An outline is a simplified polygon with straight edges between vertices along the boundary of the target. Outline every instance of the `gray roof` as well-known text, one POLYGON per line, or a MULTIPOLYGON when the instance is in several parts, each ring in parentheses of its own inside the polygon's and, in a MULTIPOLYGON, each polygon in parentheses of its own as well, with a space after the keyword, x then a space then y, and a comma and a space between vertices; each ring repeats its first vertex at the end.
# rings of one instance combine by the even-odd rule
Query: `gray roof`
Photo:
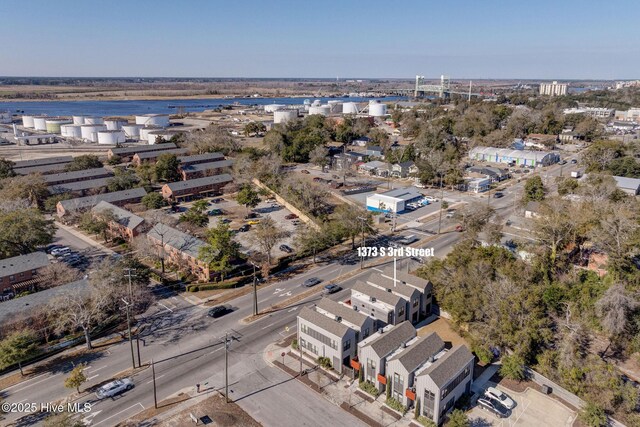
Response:
POLYGON ((616 182, 617 186, 623 189, 627 189, 632 190, 636 192, 640 189, 640 179, 623 177, 617 176, 613 176, 613 177, 616 182))
POLYGON ((204 172, 206 171, 228 167, 231 167, 233 164, 233 160, 228 159, 226 160, 212 162, 193 164, 186 165, 181 167, 182 170, 188 173, 204 172))
POLYGON ((340 317, 346 321, 361 328, 363 327, 367 320, 368 316, 340 303, 327 298, 323 298, 315 305, 319 308, 334 315, 340 317))
POLYGON ((421 337, 415 342, 389 360, 398 360, 401 364, 409 373, 413 372, 424 363, 428 361, 430 357, 435 355, 444 348, 445 343, 434 331, 431 334, 421 337))
POLYGON ((71 156, 57 156, 55 157, 43 158, 30 160, 26 160, 14 161, 14 170, 20 168, 24 168, 55 164, 65 164, 71 162, 74 158, 71 156))
POLYGON ((180 162, 184 164, 188 164, 196 162, 210 161, 224 159, 224 155, 219 152, 214 152, 210 153, 206 153, 187 156, 179 157, 180 162))
POLYGON ((38 251, 27 254, 0 260, 0 277, 4 277, 44 267, 50 263, 46 253, 38 251))
POLYGON ((398 281, 394 287, 392 282, 385 279, 384 284, 379 278, 375 281, 371 280, 367 280, 367 283, 376 286, 381 286, 386 289, 390 289, 391 292, 404 298, 408 301, 416 294, 419 295, 420 291, 414 287, 410 287, 398 281))
POLYGON ((215 175, 191 180, 179 181, 166 184, 172 192, 188 190, 194 188, 210 185, 231 182, 233 178, 228 174, 223 174, 219 175, 215 175))
POLYGON ((67 211, 71 211, 81 209, 90 208, 98 204, 100 201, 115 202, 134 199, 140 199, 147 194, 146 190, 143 187, 133 189, 84 197, 60 201, 61 206, 67 211))
POLYGON ((176 145, 173 143, 160 143, 162 144, 140 145, 136 145, 119 148, 114 148, 110 150, 112 154, 117 155, 131 155, 142 152, 167 150, 176 148, 176 145))
POLYGON ((84 279, 63 285, 47 289, 24 296, 16 298, 0 303, 0 324, 25 312, 36 307, 44 305, 53 299, 61 295, 71 293, 87 292, 89 289, 88 281, 84 279))
POLYGON ((70 181, 77 181, 93 177, 101 177, 109 175, 112 175, 112 172, 102 167, 98 168, 94 168, 76 171, 66 172, 47 175, 43 176, 45 183, 51 183, 53 184, 61 182, 70 181))
POLYGON ((370 340, 367 345, 369 345, 380 358, 385 357, 397 349, 402 345, 416 336, 416 331, 409 321, 405 321, 382 333, 378 332, 367 339, 370 340))
POLYGON ((407 201, 422 197, 421 193, 413 187, 406 187, 402 188, 398 188, 381 193, 376 193, 379 195, 384 195, 382 196, 397 198, 402 200, 407 201))
POLYGON ((470 362, 475 359, 474 357, 467 347, 463 345, 452 348, 444 355, 438 359, 430 366, 420 373, 420 376, 425 375, 429 375, 436 385, 441 388, 445 385, 470 362))
POLYGON ((26 167, 15 169, 14 168, 14 172, 19 175, 27 175, 33 173, 39 173, 44 174, 56 172, 63 171, 68 163, 55 163, 57 164, 52 164, 36 166, 32 167, 26 167))
POLYGON ((81 191, 91 189, 100 189, 106 187, 111 177, 106 178, 100 178, 73 182, 61 184, 57 184, 49 186, 48 190, 50 194, 57 194, 67 192, 81 191))
POLYGON ((481 155, 500 158, 517 159, 524 159, 534 161, 542 161, 547 155, 557 155, 557 153, 549 151, 519 150, 478 146, 473 148, 469 152, 469 157, 473 158, 478 154, 483 154, 481 155))
MULTIPOLYGON (((433 286, 430 281, 408 273, 401 269, 396 270, 396 280, 400 281, 401 283, 418 290, 422 293, 426 291, 430 291, 433 286)), ((393 270, 392 266, 384 269, 382 274, 388 277, 393 278, 393 270)))
POLYGON ((159 151, 151 151, 136 153, 136 155, 140 160, 153 159, 165 154, 173 154, 177 156, 188 153, 188 149, 177 148, 175 149, 171 149, 159 151))
POLYGON ((341 338, 344 337, 350 328, 332 318, 326 316, 308 307, 304 307, 300 312, 299 317, 314 325, 319 329, 341 338))
POLYGON ((161 223, 157 223, 153 228, 148 231, 147 236, 178 250, 194 258, 198 258, 200 248, 206 245, 205 242, 189 234, 185 233, 161 223))
POLYGON ((351 289, 371 297, 375 297, 377 300, 393 306, 397 305, 399 301, 404 300, 404 298, 379 288, 360 281, 357 281, 351 289))
POLYGON ((92 211, 97 212, 102 212, 106 211, 111 210, 118 223, 119 224, 131 230, 133 230, 144 222, 144 219, 124 209, 105 201, 102 201, 92 208, 92 211))

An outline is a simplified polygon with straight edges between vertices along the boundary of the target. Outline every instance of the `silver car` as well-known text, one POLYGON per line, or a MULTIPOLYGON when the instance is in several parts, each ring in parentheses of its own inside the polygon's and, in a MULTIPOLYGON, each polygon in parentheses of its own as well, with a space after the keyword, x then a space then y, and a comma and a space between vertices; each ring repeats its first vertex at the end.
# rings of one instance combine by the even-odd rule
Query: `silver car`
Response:
POLYGON ((108 397, 112 397, 124 392, 130 390, 134 387, 132 380, 128 378, 123 378, 125 379, 116 380, 106 384, 99 388, 96 392, 96 397, 99 399, 103 399, 108 397))

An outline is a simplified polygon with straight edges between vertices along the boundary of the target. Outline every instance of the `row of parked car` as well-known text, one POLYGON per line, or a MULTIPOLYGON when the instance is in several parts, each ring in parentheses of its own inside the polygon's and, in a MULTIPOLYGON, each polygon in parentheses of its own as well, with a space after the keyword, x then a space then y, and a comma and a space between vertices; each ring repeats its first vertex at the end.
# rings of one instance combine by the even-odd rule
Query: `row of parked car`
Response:
POLYGON ((76 251, 72 251, 69 247, 61 245, 51 245, 46 248, 46 252, 50 254, 56 258, 59 262, 63 262, 68 265, 74 267, 80 267, 86 265, 88 261, 85 256, 76 251))
POLYGON ((483 409, 493 413, 500 418, 506 418, 511 414, 511 410, 515 407, 515 402, 507 395, 505 393, 494 387, 489 387, 485 392, 483 396, 478 399, 477 404, 483 409))

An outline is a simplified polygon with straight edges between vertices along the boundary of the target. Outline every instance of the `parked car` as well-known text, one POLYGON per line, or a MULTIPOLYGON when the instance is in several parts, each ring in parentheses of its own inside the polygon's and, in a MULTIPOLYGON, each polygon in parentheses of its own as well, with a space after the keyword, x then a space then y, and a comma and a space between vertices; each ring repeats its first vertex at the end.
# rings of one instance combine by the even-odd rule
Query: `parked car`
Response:
POLYGON ((335 284, 329 284, 325 286, 323 290, 323 294, 331 294, 340 291, 342 288, 339 286, 335 284))
POLYGON ((463 226, 461 225, 457 225, 456 227, 456 231, 459 232, 463 232, 465 230, 463 226))
POLYGON ((449 212, 444 216, 447 218, 452 218, 454 217, 454 213, 450 212, 449 212))
POLYGON ((571 164, 577 164, 577 159, 572 159, 571 162, 571 164))
POLYGON ((214 318, 218 318, 225 315, 226 314, 231 311, 226 307, 224 306, 215 306, 210 309, 207 314, 210 317, 214 318))
POLYGON ((295 214, 292 213, 290 214, 286 216, 285 215, 285 219, 290 220, 296 219, 299 217, 295 214))
POLYGON ((531 171, 528 169, 524 169, 522 172, 525 174, 529 173, 531 171))
POLYGON ((501 192, 496 192, 495 194, 494 192, 493 198, 501 198, 505 195, 501 192))
POLYGON ((567 161, 565 160, 563 160, 558 163, 559 165, 563 165, 567 164, 567 161))
POLYGON ((496 400, 502 405, 508 409, 513 409, 515 406, 515 402, 508 396, 500 390, 494 387, 489 387, 485 392, 485 396, 491 399, 496 400))
POLYGON ((438 202, 439 199, 435 198, 437 197, 430 196, 426 195, 428 196, 424 196, 424 200, 425 199, 430 202, 433 203, 438 202))
POLYGON ((258 216, 258 214, 254 212, 251 212, 247 214, 244 218, 245 219, 250 219, 257 218, 258 216))
POLYGON ((308 279, 303 282, 302 286, 307 287, 311 287, 321 283, 321 281, 320 279, 316 277, 313 277, 308 279))
POLYGON ((246 224, 242 226, 237 230, 240 232, 246 232, 250 229, 250 225, 248 224, 246 224))
POLYGON ((96 397, 99 399, 103 399, 109 397, 113 397, 119 394, 132 389, 134 385, 131 379, 126 378, 124 379, 116 380, 106 384, 99 388, 96 392, 96 397))
POLYGON ((485 397, 478 399, 477 404, 483 409, 490 411, 496 415, 500 418, 505 418, 509 416, 509 410, 495 400, 488 398, 485 397))
POLYGON ((293 220, 292 223, 295 227, 296 226, 300 224, 301 222, 298 220, 293 220))
POLYGON ((217 221, 220 223, 226 224, 231 222, 231 220, 227 218, 222 218, 217 221))
POLYGON ((53 251, 57 249, 63 248, 65 246, 57 244, 51 244, 53 245, 49 245, 45 248, 45 252, 50 254, 53 251))
POLYGON ((292 253, 293 251, 293 249, 287 245, 283 244, 284 245, 280 245, 279 249, 284 252, 288 253, 292 253))
POLYGON ((66 253, 70 252, 70 248, 65 246, 58 248, 52 250, 51 253, 54 257, 58 257, 66 253))
POLYGON ((222 198, 216 198, 211 200, 211 203, 219 203, 224 201, 224 199, 222 198))
POLYGON ((211 209, 213 210, 209 210, 208 213, 209 216, 216 216, 224 214, 222 213, 224 212, 220 209, 211 209))
POLYGON ((249 225, 256 225, 260 223, 260 220, 256 219, 252 219, 254 220, 250 220, 246 223, 249 225))
POLYGON ((304 170, 304 169, 300 171, 302 174, 309 174, 311 173, 307 170, 304 170))

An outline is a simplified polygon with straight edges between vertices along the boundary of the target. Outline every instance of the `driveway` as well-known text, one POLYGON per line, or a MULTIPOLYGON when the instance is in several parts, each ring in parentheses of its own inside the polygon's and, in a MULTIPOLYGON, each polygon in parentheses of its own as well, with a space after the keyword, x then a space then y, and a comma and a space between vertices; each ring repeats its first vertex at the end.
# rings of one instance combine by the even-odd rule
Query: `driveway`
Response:
POLYGON ((577 414, 554 399, 539 392, 533 389, 528 388, 522 393, 515 392, 498 385, 497 388, 503 391, 511 397, 517 404, 508 418, 501 419, 491 413, 476 406, 468 414, 472 427, 478 427, 490 425, 500 427, 522 426, 527 427, 552 426, 572 426, 577 414))

